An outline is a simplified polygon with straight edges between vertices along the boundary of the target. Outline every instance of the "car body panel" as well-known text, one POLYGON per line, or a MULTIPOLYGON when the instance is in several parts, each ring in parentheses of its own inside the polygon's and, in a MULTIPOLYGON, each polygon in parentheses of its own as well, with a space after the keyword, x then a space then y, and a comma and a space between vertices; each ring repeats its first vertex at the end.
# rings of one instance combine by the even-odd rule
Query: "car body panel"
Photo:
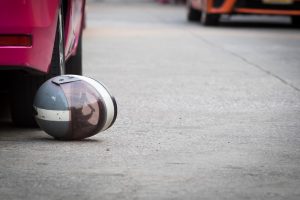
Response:
MULTIPOLYGON (((46 73, 48 72, 51 61, 56 31, 57 20, 60 4, 60 0, 4 0, 1 2, 0 13, 0 35, 17 35, 19 34, 32 36, 32 46, 27 47, 21 46, 0 46, 0 69, 12 69, 17 68, 26 70, 30 70, 46 73)), ((84 6, 85 0, 65 0, 68 7, 65 19, 65 54, 67 58, 76 52, 76 44, 80 35, 80 31, 83 18, 84 6)))

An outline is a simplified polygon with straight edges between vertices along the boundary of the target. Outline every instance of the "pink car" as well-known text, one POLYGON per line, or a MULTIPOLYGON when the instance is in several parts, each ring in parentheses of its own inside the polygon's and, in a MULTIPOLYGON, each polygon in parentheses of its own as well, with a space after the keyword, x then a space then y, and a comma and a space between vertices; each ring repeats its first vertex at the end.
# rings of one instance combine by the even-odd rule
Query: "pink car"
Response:
POLYGON ((0 84, 9 90, 11 98, 11 114, 13 122, 17 125, 27 126, 31 126, 35 124, 33 116, 32 102, 35 94, 40 85, 46 80, 54 76, 67 73, 70 74, 82 74, 81 49, 81 39, 84 21, 84 12, 85 0, 1 0, 0 15, 0 84))

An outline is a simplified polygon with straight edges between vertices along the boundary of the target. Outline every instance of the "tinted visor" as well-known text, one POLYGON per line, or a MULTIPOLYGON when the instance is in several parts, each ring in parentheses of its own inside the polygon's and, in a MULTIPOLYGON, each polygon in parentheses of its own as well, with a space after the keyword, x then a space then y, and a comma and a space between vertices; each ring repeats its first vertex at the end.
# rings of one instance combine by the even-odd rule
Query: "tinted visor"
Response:
POLYGON ((101 130, 104 125, 106 121, 106 110, 105 105, 99 94, 96 89, 89 84, 84 81, 74 81, 76 82, 66 83, 60 85, 67 99, 69 107, 71 118, 69 130, 67 134, 66 133, 66 138, 79 139, 89 137, 96 134, 101 130))

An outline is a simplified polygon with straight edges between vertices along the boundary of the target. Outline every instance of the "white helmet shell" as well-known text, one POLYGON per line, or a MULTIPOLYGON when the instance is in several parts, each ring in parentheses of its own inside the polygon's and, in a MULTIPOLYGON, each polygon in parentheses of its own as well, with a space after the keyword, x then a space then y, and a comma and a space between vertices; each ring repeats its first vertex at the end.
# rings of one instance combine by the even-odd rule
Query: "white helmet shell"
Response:
POLYGON ((61 140, 78 140, 93 136, 94 135, 111 127, 115 121, 117 116, 117 105, 113 96, 111 95, 103 84, 93 79, 87 77, 75 75, 61 75, 53 78, 45 82, 39 89, 36 94, 33 106, 36 112, 36 120, 41 129, 55 138, 61 140))

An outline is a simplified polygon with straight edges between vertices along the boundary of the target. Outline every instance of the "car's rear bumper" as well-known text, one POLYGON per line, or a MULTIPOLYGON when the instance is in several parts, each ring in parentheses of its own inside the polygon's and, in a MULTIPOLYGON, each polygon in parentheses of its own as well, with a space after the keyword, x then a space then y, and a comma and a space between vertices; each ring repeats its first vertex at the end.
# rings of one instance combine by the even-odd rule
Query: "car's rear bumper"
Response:
POLYGON ((59 0, 5 0, 1 2, 0 11, 0 38, 2 34, 7 36, 12 35, 29 35, 32 39, 32 45, 28 46, 21 45, 6 45, 0 46, 0 69, 14 69, 17 67, 24 70, 28 69, 43 72, 47 72, 51 61, 52 54, 56 30, 58 6, 59 6, 59 0))

